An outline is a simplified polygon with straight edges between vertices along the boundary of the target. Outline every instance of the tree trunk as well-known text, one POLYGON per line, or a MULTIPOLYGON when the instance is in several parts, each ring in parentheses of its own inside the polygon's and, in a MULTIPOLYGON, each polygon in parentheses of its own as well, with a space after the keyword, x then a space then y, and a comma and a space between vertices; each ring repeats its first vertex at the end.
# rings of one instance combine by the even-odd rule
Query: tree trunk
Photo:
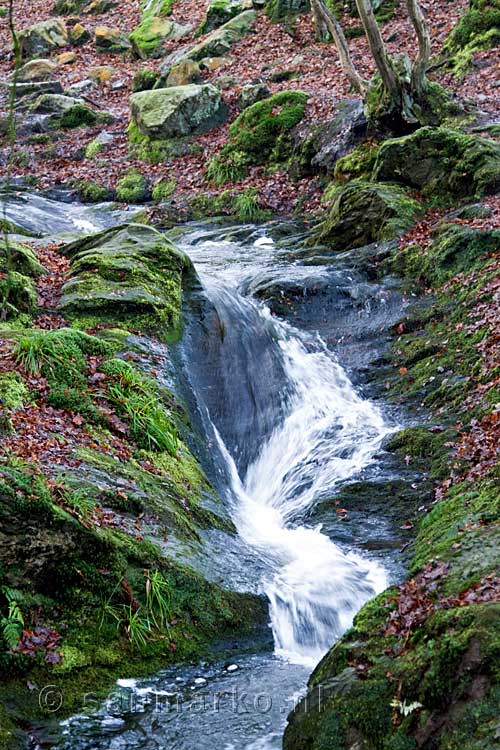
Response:
POLYGON ((367 36, 371 52, 385 88, 391 98, 398 98, 399 90, 399 85, 384 44, 373 10, 370 0, 356 0, 356 6, 364 29, 367 36))
POLYGON ((407 0, 407 5, 409 17, 415 29, 417 35, 419 47, 419 52, 415 61, 412 72, 412 87, 418 96, 422 96, 425 92, 427 85, 426 71, 429 63, 431 52, 431 43, 429 30, 418 0, 407 0))
POLYGON ((363 80, 357 71, 352 61, 349 50, 346 38, 340 25, 336 19, 321 0, 311 0, 311 5, 313 16, 317 30, 321 35, 321 24, 324 24, 332 37, 338 52, 342 68, 351 84, 361 96, 365 96, 368 89, 367 82, 363 80))

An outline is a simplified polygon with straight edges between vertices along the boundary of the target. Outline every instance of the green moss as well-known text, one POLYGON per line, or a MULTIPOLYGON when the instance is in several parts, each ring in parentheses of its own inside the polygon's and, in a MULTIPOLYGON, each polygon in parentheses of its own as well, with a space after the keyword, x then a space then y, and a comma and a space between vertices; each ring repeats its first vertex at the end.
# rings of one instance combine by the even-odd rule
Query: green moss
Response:
POLYGON ((80 127, 91 126, 96 124, 98 118, 95 112, 86 106, 81 104, 76 104, 61 115, 59 122, 60 127, 67 129, 72 129, 80 127))
POLYGON ((0 374, 0 403, 3 408, 10 409, 20 408, 29 398, 29 392, 23 380, 19 374, 15 372, 8 372, 0 374))
POLYGON ((402 189, 393 185, 384 185, 354 180, 343 186, 333 185, 325 195, 332 202, 325 218, 318 226, 310 242, 326 244, 331 250, 336 251, 362 246, 377 241, 389 240, 402 233, 410 227, 421 212, 421 206, 402 189))
POLYGON ((157 72, 145 68, 141 68, 136 72, 132 81, 132 91, 133 93, 141 91, 153 89, 159 77, 157 72))
POLYGON ((368 179, 372 173, 378 150, 378 145, 371 143, 363 143, 351 152, 337 161, 335 165, 334 173, 334 177, 337 182, 342 183, 355 179, 368 179))
POLYGON ((85 158, 89 159, 93 159, 102 151, 103 147, 101 143, 98 139, 95 139, 86 146, 85 151, 85 158))
POLYGON ((38 277, 46 273, 46 271, 39 261, 35 253, 29 246, 10 240, 0 239, 0 265, 5 269, 10 269, 26 276, 34 277, 38 277))
POLYGON ((172 139, 153 139, 143 135, 139 130, 135 124, 131 122, 128 127, 128 134, 129 138, 131 155, 138 160, 143 161, 149 164, 157 164, 162 163, 179 156, 190 154, 202 153, 202 148, 189 137, 172 139))
POLYGON ((176 186, 176 181, 172 178, 173 179, 161 180, 155 184, 152 190, 152 197, 154 201, 159 202, 165 201, 167 199, 174 193, 176 186))
POLYGON ((109 188, 90 180, 80 180, 76 183, 76 187, 80 199, 86 203, 96 203, 109 201, 113 199, 113 193, 109 188))
POLYGON ((217 195, 200 193, 192 198, 189 205, 190 210, 194 218, 199 219, 217 216, 229 216, 241 221, 258 222, 268 220, 271 216, 270 212, 260 208, 258 196, 258 192, 253 188, 249 188, 243 191, 226 190, 217 195))
POLYGON ((452 32, 446 43, 445 48, 453 51, 459 49, 470 48, 476 44, 478 38, 484 37, 485 32, 494 31, 498 32, 500 25, 500 3, 496 0, 471 0, 470 7, 468 11, 462 16, 452 32))
POLYGON ((394 182, 421 190, 426 197, 438 196, 441 201, 470 196, 481 196, 485 194, 495 192, 500 184, 500 145, 493 141, 464 134, 454 129, 423 127, 408 136, 384 141, 378 152, 373 174, 373 180, 394 182))
POLYGON ((424 283, 438 286, 461 272, 470 272, 484 264, 489 255, 498 249, 500 242, 500 230, 479 230, 467 225, 451 224, 444 223, 434 232, 432 244, 422 252, 419 246, 410 246, 401 251, 394 259, 393 267, 397 272, 424 283))
POLYGON ((37 303, 37 297, 35 285, 32 279, 16 271, 9 270, 4 278, 0 280, 0 307, 3 318, 15 318, 21 313, 30 313, 35 310, 37 303))
POLYGON ((127 203, 141 203, 147 201, 151 195, 146 177, 136 169, 130 169, 123 177, 119 179, 116 185, 116 194, 117 200, 127 203))
POLYGON ((288 156, 290 146, 287 137, 289 133, 303 118, 309 94, 297 91, 283 91, 268 98, 257 102, 243 111, 231 126, 229 130, 230 143, 233 150, 244 152, 252 163, 262 163, 267 160, 274 161, 281 161, 284 155, 288 156))

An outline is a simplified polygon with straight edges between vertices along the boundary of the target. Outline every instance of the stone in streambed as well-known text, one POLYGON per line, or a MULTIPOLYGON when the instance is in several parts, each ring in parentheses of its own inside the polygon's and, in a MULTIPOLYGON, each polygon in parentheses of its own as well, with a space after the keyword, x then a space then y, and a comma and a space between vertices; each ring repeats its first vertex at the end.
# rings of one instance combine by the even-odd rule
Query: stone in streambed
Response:
POLYGON ((131 106, 132 122, 143 136, 156 139, 168 139, 184 137, 194 133, 204 132, 218 125, 225 119, 226 109, 218 89, 210 84, 202 85, 190 85, 143 91, 132 95, 130 99, 131 106))

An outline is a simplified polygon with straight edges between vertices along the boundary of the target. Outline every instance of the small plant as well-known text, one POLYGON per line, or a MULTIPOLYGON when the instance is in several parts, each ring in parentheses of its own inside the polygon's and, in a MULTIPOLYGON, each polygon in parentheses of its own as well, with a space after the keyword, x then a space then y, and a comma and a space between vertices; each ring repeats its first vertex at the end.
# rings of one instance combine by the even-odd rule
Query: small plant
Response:
POLYGON ((245 153, 241 151, 234 151, 226 154, 223 149, 221 153, 213 158, 209 163, 206 174, 207 180, 219 186, 229 181, 235 181, 243 179, 247 173, 247 169, 248 161, 245 153))
POLYGON ((113 604, 112 600, 123 582, 118 582, 108 599, 104 600, 102 604, 100 627, 104 625, 106 619, 114 621, 118 630, 122 630, 133 645, 143 649, 155 634, 162 636, 169 627, 169 623, 172 619, 171 608, 171 592, 170 585, 161 572, 145 570, 145 604, 113 604))
POLYGON ((57 495, 64 507, 73 515, 74 515, 86 525, 88 525, 88 520, 92 515, 95 509, 96 505, 95 501, 83 490, 70 488, 64 485, 57 486, 57 495))
POLYGON ((110 351, 110 345, 88 334, 67 328, 61 328, 48 331, 34 331, 20 338, 14 349, 14 356, 18 365, 28 373, 36 376, 41 374, 46 377, 67 373, 65 378, 69 384, 73 384, 74 375, 81 375, 82 367, 86 369, 86 361, 83 354, 103 355, 110 351))
POLYGON ((154 71, 146 69, 139 69, 132 80, 132 92, 135 93, 141 91, 153 89, 158 79, 158 74, 154 71))
POLYGON ((258 194, 255 189, 250 189, 236 196, 234 202, 235 214, 240 221, 247 222, 254 222, 263 218, 264 213, 259 205, 258 194))
POLYGON ((119 413, 126 418, 130 425, 131 435, 139 447, 155 451, 166 451, 174 457, 177 453, 177 435, 175 426, 166 408, 160 399, 156 384, 151 380, 147 378, 127 362, 117 359, 112 359, 105 362, 102 367, 102 371, 110 377, 110 382, 106 386, 106 396, 119 413))
POLYGON ((150 571, 145 571, 146 581, 146 606, 157 628, 161 630, 166 628, 172 619, 171 608, 171 589, 168 582, 159 570, 150 571))
POLYGON ((408 716, 418 709, 422 708, 423 706, 420 702, 416 701, 410 702, 412 703, 407 703, 406 700, 401 701, 395 697, 391 702, 390 705, 396 710, 404 717, 408 716))
POLYGON ((19 642, 24 628, 24 618, 18 603, 19 593, 7 587, 2 587, 1 591, 7 600, 8 604, 8 614, 0 620, 0 625, 2 629, 2 636, 7 645, 11 650, 15 649, 19 642))

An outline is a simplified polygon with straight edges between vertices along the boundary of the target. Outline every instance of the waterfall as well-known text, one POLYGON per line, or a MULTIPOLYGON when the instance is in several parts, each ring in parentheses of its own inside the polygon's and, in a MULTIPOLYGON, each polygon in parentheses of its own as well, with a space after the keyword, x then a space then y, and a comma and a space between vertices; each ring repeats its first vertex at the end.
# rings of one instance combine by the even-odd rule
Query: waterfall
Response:
MULTIPOLYGON (((319 338, 310 336, 272 317, 266 308, 234 292, 236 307, 251 306, 260 318, 262 329, 273 328, 272 344, 278 349, 285 380, 280 386, 287 396, 275 426, 261 445, 254 460, 241 472, 215 425, 218 442, 229 472, 233 495, 233 515, 239 534, 258 554, 266 564, 267 571, 262 582, 262 589, 269 599, 276 653, 293 662, 313 666, 349 626, 354 615, 367 600, 387 586, 386 574, 380 565, 352 552, 344 551, 317 528, 303 525, 304 514, 318 499, 331 497, 339 483, 353 477, 369 463, 390 429, 376 406, 357 393, 344 370, 319 338)), ((222 295, 213 284, 206 291, 222 317, 220 306, 228 304, 227 288, 222 295)), ((254 362, 251 371, 254 377, 259 378, 259 363, 254 362)))

